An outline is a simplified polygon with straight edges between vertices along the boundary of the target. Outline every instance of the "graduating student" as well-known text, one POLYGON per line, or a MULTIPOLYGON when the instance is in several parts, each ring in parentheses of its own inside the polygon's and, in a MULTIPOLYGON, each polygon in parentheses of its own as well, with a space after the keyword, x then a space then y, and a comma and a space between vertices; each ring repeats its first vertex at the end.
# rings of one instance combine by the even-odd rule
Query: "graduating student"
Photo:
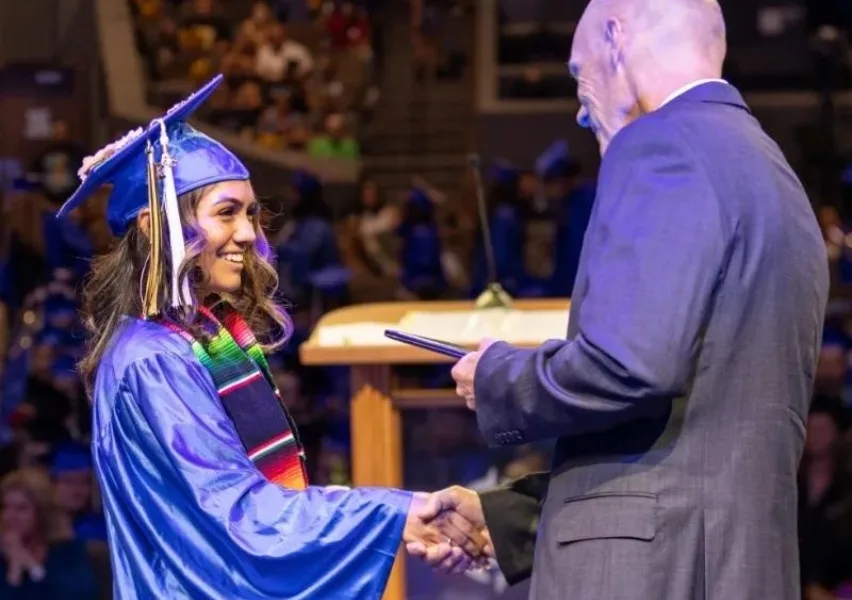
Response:
MULTIPOLYGON (((497 279, 506 292, 513 296, 517 296, 526 282, 525 266, 524 262, 526 237, 524 218, 519 190, 520 172, 514 165, 504 160, 498 160, 492 168, 492 180, 488 198, 488 213, 497 279)), ((477 235, 471 291, 474 298, 481 294, 488 284, 488 264, 483 232, 479 229, 477 235)))
POLYGON ((423 299, 435 299, 445 292, 447 283, 442 260, 443 248, 435 212, 433 200, 428 191, 414 185, 410 191, 405 203, 403 216, 397 231, 401 241, 400 259, 401 267, 401 285, 409 292, 423 299))
MULTIPOLYGON (((271 598, 380 598, 402 539, 436 539, 415 515, 426 496, 395 489, 310 487, 298 432, 277 392, 263 352, 285 342, 292 327, 287 314, 271 299, 276 283, 269 247, 259 224, 259 209, 244 164, 223 145, 191 127, 185 121, 222 80, 221 75, 145 129, 138 129, 85 161, 80 173, 83 182, 60 211, 61 216, 80 204, 104 183, 113 185, 107 209, 110 227, 119 240, 110 253, 95 260, 84 294, 84 310, 90 335, 88 353, 79 365, 93 399, 93 459, 103 498, 116 598, 271 598)), ((456 548, 456 560, 467 560, 464 552, 456 548)), ((484 540, 472 531, 472 537, 484 547, 484 540)))

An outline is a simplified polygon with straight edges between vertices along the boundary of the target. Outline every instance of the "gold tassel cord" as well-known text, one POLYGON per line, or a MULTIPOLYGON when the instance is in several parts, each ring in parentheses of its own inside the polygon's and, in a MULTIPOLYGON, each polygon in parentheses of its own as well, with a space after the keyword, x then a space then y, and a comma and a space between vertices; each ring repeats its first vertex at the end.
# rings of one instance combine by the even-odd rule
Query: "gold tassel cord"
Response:
POLYGON ((163 273, 162 244, 163 235, 162 228, 162 216, 160 212, 160 204, 158 199, 156 167, 152 145, 149 143, 146 150, 147 158, 147 175, 149 219, 149 229, 148 236, 150 249, 146 277, 143 313, 146 317, 159 314, 159 298, 163 273))

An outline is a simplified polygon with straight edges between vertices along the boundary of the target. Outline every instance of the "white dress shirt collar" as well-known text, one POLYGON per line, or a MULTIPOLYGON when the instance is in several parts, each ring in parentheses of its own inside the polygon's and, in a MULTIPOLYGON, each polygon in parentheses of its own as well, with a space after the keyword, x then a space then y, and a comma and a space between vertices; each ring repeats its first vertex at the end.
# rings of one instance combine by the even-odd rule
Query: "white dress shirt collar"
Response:
POLYGON ((725 80, 721 79, 700 79, 683 86, 668 96, 663 102, 660 107, 664 106, 673 100, 689 91, 697 86, 712 82, 727 84, 729 83, 725 80))

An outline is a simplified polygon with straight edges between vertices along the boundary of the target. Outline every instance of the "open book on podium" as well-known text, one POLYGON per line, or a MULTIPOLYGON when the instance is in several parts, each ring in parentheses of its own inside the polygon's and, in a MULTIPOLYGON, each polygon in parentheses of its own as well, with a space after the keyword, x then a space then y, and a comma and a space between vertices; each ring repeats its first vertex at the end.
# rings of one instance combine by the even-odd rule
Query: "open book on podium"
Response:
MULTIPOLYGON (((566 299, 515 300, 510 308, 475 309, 473 301, 398 302, 346 306, 322 316, 309 339, 299 348, 302 364, 318 366, 341 365, 351 366, 351 389, 352 479, 355 486, 403 487, 401 409, 462 406, 462 401, 450 390, 424 390, 403 388, 395 375, 393 366, 421 364, 450 363, 452 359, 388 339, 383 334, 387 328, 434 338, 475 349, 482 338, 489 337, 503 340, 522 347, 535 347, 547 339, 562 338, 566 335, 570 300, 566 299)), ((384 600, 402 600, 406 599, 404 564, 398 557, 384 596, 384 600)))

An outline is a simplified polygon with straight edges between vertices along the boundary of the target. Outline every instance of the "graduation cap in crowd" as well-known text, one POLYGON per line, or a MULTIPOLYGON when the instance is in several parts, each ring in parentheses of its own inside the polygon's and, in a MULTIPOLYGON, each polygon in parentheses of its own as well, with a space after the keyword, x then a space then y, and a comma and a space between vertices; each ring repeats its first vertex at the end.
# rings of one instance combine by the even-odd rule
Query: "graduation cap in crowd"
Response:
POLYGON ((151 250, 144 291, 144 315, 152 315, 160 311, 159 289, 162 278, 169 274, 171 283, 167 297, 172 307, 184 306, 190 302, 187 278, 179 281, 179 266, 185 257, 185 244, 177 199, 181 195, 222 181, 249 180, 248 170, 237 157, 220 143, 190 126, 186 121, 212 94, 223 81, 223 76, 219 75, 207 84, 148 125, 130 132, 86 159, 78 173, 83 182, 57 213, 61 217, 81 204, 104 185, 113 185, 107 204, 107 218, 110 228, 115 235, 123 235, 143 208, 151 209, 150 232, 151 250))
POLYGON ((413 186, 409 192, 407 202, 418 208, 426 210, 427 209, 431 210, 433 203, 428 192, 419 186, 413 186))
POLYGON ((576 174, 579 169, 578 165, 571 157, 569 146, 567 142, 563 139, 554 141, 538 158, 535 164, 535 172, 542 180, 546 180, 569 176, 576 174))
POLYGON ((50 460, 50 471, 52 476, 58 475, 70 472, 93 470, 93 463, 90 449, 86 446, 77 442, 71 441, 67 441, 54 447, 50 460))
POLYGON ((78 306, 74 299, 70 298, 63 294, 49 294, 45 300, 44 305, 45 316, 49 319, 52 317, 59 317, 71 315, 76 316, 78 306))
POLYGON ((65 217, 58 217, 48 211, 42 214, 42 227, 45 243, 45 253, 48 265, 53 269, 67 269, 72 278, 82 276, 86 266, 94 254, 94 248, 91 240, 85 228, 65 217))
POLYGON ((35 336, 35 344, 38 346, 51 346, 55 348, 61 347, 65 341, 67 334, 59 328, 53 327, 48 325, 42 328, 35 336))
POLYGON ((498 159, 492 164, 491 174, 491 178, 495 183, 504 184, 517 184, 520 177, 520 173, 517 167, 509 161, 505 159, 498 159))
POLYGON ((35 192, 40 191, 41 187, 37 180, 24 176, 23 175, 22 177, 18 177, 12 180, 11 185, 11 191, 24 192, 35 192))
POLYGON ((77 371, 77 363, 74 357, 69 354, 64 353, 59 355, 54 362, 51 370, 54 376, 58 378, 78 378, 77 371))
POLYGON ((308 171, 303 169, 297 169, 293 174, 291 180, 291 184, 300 197, 304 199, 312 198, 321 191, 322 185, 320 181, 315 175, 308 171))
POLYGON ((823 334, 822 343, 823 347, 838 347, 846 350, 850 348, 850 340, 846 333, 840 329, 833 327, 829 327, 824 330, 823 334))
POLYGON ((415 184, 409 190, 404 200, 404 217, 403 222, 409 224, 430 222, 434 218, 435 210, 435 203, 431 194, 424 186, 415 184))

